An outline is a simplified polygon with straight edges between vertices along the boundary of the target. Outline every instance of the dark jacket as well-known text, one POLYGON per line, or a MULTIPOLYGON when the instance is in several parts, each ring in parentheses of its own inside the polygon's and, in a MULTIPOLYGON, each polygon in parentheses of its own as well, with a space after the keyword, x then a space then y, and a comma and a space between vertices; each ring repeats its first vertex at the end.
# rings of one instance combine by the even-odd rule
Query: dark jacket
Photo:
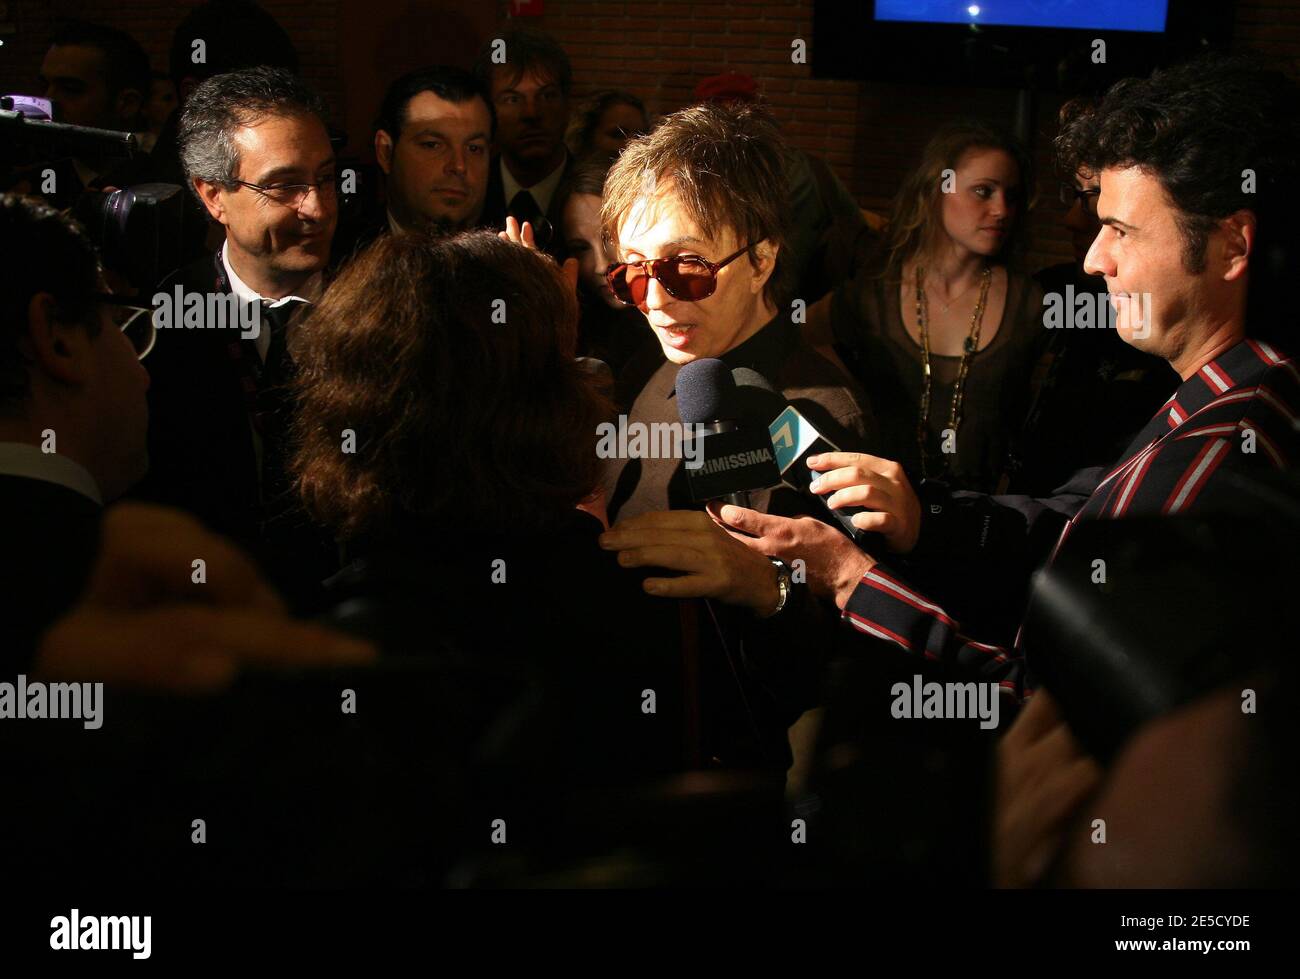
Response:
MULTIPOLYGON (((726 767, 783 770, 792 762, 786 731, 804 711, 818 704, 824 654, 833 642, 836 617, 814 601, 804 599, 771 620, 757 620, 750 612, 698 601, 682 602, 679 642, 698 671, 700 738, 705 763, 713 759, 726 767)), ((803 342, 798 326, 788 314, 780 314, 745 342, 720 357, 732 368, 747 367, 764 376, 824 437, 844 451, 876 451, 875 426, 865 394, 842 371, 803 342)), ((692 502, 681 459, 636 458, 613 460, 605 480, 610 521, 667 509, 701 509, 703 505, 692 502)), ((619 402, 628 405, 628 423, 658 424, 680 422, 674 391, 678 366, 665 360, 661 350, 652 350, 630 363, 619 379, 619 402)), ((827 520, 825 509, 793 489, 778 488, 750 494, 754 508, 782 516, 810 515, 827 520)), ((757 421, 766 426, 774 416, 768 415, 757 421)))
MULTIPOLYGON (((204 328, 161 329, 155 348, 145 362, 151 381, 148 396, 150 473, 132 492, 132 497, 181 508, 252 553, 297 610, 310 613, 319 607, 319 582, 338 568, 332 540, 306 518, 292 497, 283 491, 284 478, 276 478, 281 491, 264 500, 260 482, 250 390, 257 387, 250 365, 258 358, 253 339, 242 339, 239 329, 204 328)), ((158 288, 171 295, 178 283, 186 295, 230 294, 219 253, 186 266, 158 288)), ((288 403, 276 410, 276 423, 264 433, 264 448, 273 439, 278 440, 276 451, 282 456, 287 448, 288 403)))
POLYGON ((328 582, 335 624, 375 640, 388 656, 410 656, 495 676, 489 715, 513 717, 515 736, 499 751, 514 765, 543 765, 551 779, 598 777, 608 782, 680 768, 683 755, 681 669, 678 650, 667 641, 670 609, 642 593, 637 576, 619 567, 613 555, 598 548, 596 538, 603 528, 595 518, 574 509, 558 527, 531 533, 528 528, 430 527, 413 520, 387 539, 351 548, 360 555, 328 582))
POLYGON ((5 637, 0 658, 0 672, 12 682, 14 675, 29 668, 37 637, 73 604, 86 584, 98 549, 102 508, 78 492, 46 480, 0 474, 0 518, 3 522, 4 559, 0 577, 0 611, 5 637))
MULTIPOLYGON (((541 249, 560 261, 567 257, 562 230, 562 211, 567 192, 566 186, 575 162, 573 155, 568 155, 564 164, 563 174, 546 210, 546 217, 551 226, 550 236, 541 249)), ((505 189, 501 173, 500 156, 493 156, 489 168, 489 180, 480 225, 491 230, 504 230, 509 203, 505 198, 505 189)))

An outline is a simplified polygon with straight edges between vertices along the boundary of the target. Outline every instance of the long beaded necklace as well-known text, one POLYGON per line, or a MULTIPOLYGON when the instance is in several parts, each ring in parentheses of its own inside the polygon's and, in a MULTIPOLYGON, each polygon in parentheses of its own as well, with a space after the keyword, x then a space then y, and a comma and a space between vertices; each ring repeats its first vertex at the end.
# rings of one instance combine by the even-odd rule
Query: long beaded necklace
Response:
MULTIPOLYGON (((928 301, 923 290, 924 268, 919 266, 916 270, 916 290, 917 318, 922 348, 923 388, 917 434, 923 479, 928 477, 928 427, 932 390, 932 375, 928 323, 928 301)), ((948 428, 955 433, 960 423, 965 384, 971 359, 978 349, 982 321, 992 277, 992 268, 986 265, 982 273, 980 293, 973 313, 971 330, 963 345, 963 351, 954 387, 948 428)), ((945 461, 945 469, 949 468, 945 461)))

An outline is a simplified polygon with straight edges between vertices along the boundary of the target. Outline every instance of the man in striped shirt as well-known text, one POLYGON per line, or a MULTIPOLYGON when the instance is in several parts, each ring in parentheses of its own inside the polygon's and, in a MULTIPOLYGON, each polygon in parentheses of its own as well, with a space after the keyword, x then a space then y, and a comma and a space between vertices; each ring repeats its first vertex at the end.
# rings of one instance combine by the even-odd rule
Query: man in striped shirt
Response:
MULTIPOLYGON (((1300 458, 1297 408, 1300 404, 1300 370, 1273 346, 1246 338, 1196 368, 1133 442, 1120 463, 1106 470, 1093 469, 1079 474, 1052 500, 1001 497, 967 498, 968 514, 954 518, 957 532, 987 525, 988 521, 970 519, 999 507, 1015 512, 1025 533, 1044 536, 1036 521, 1058 529, 1049 562, 1079 520, 1176 513, 1213 508, 1225 482, 1215 478, 1225 471, 1292 467, 1300 458)), ((979 642, 962 634, 958 623, 891 568, 863 554, 862 573, 850 590, 835 595, 847 621, 860 631, 892 642, 927 659, 954 662, 987 680, 997 680, 1019 699, 1024 697, 1024 662, 1017 650, 979 642)), ((817 463, 852 472, 884 461, 837 453, 817 463)), ((750 528, 744 515, 732 525, 750 528)), ((755 529, 770 519, 756 514, 755 529)))
MULTIPOLYGON (((1134 347, 1164 357, 1183 382, 1114 466, 1081 471, 1048 500, 947 492, 942 486, 923 485, 920 499, 897 463, 862 454, 832 453, 808 461, 822 475, 812 487, 832 505, 869 508, 852 519, 856 527, 881 533, 900 560, 883 564, 824 523, 807 518, 792 520, 727 505, 715 514, 736 541, 790 563, 803 560, 812 592, 835 602, 854 628, 928 660, 951 664, 1021 700, 1029 693, 1018 642, 981 642, 965 634, 941 601, 913 583, 917 577, 958 589, 960 582, 943 582, 943 565, 961 557, 967 570, 982 561, 1006 575, 1007 592, 1023 597, 1031 570, 1051 561, 1077 521, 1214 509, 1226 472, 1290 468, 1300 460, 1300 371, 1266 335, 1284 315, 1277 251, 1295 231, 1293 196, 1297 184, 1296 95, 1285 79, 1233 59, 1213 58, 1116 85, 1097 108, 1074 119, 1056 140, 1064 167, 1100 173, 1099 231, 1084 268, 1105 278, 1120 336, 1134 347)), ((671 594, 740 595, 730 551, 719 542, 707 577, 684 559, 671 594)), ((666 514, 648 514, 616 529, 629 566, 639 563, 642 541, 653 543, 661 567, 670 529, 666 514)), ((681 545, 701 551, 699 528, 691 527, 681 545)))

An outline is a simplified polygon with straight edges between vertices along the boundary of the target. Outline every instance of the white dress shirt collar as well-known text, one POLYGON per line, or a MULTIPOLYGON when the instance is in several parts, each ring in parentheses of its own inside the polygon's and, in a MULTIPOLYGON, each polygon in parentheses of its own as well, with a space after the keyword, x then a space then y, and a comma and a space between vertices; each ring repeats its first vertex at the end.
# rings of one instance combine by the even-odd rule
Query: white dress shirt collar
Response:
POLYGON ((544 215, 548 212, 551 201, 563 175, 568 159, 567 150, 564 160, 547 176, 537 183, 529 187, 523 187, 512 175, 503 156, 498 161, 503 182, 504 202, 508 208, 517 193, 522 190, 528 190, 544 215))
MULTIPOLYGON (((323 274, 318 271, 304 285, 299 293, 272 300, 262 296, 245 283, 234 270, 228 258, 228 242, 223 242, 221 257, 232 292, 245 302, 265 302, 275 308, 291 301, 314 303, 318 300, 323 288, 323 274)), ((269 330, 260 330, 254 340, 259 357, 265 361, 271 339, 269 330)))
POLYGON ((0 442, 0 474, 41 480, 59 485, 83 495, 98 505, 103 506, 102 495, 99 486, 89 471, 69 457, 55 453, 47 453, 34 445, 18 442, 0 442))

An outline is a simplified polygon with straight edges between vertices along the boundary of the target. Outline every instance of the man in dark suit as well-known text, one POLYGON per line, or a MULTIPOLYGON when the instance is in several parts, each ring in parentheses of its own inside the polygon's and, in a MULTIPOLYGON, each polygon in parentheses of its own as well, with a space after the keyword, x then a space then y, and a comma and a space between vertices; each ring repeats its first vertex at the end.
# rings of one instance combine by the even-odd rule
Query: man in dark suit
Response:
POLYGON ((147 350, 152 329, 147 313, 128 321, 123 309, 104 293, 94 247, 76 223, 43 205, 17 196, 0 195, 0 298, 0 536, 4 541, 4 561, 0 563, 0 616, 5 632, 0 672, 25 669, 37 636, 74 601, 86 581, 98 544, 101 508, 142 477, 148 465, 146 445, 148 375, 137 358, 147 350))
POLYGON ((389 85, 378 114, 374 142, 376 161, 384 179, 385 202, 366 207, 360 220, 345 227, 342 219, 333 250, 339 265, 383 234, 411 230, 457 233, 480 225, 487 190, 491 141, 495 132, 495 117, 487 93, 472 74, 456 67, 432 66, 404 74, 389 85))
POLYGON ((571 67, 566 53, 554 39, 540 32, 520 28, 491 39, 480 51, 474 71, 485 90, 489 92, 497 120, 496 155, 492 161, 482 224, 501 231, 508 215, 533 225, 537 246, 562 261, 564 254, 560 225, 565 183, 573 163, 564 141, 570 114, 571 67))
POLYGON ((296 318, 319 297, 337 219, 335 160, 318 95, 283 69, 259 67, 218 75, 198 85, 186 103, 180 123, 180 149, 188 183, 212 219, 224 226, 226 239, 220 250, 181 270, 162 285, 154 300, 165 328, 152 371, 150 450, 154 465, 139 495, 185 509, 250 550, 295 606, 306 610, 321 578, 332 570, 332 546, 297 516, 286 470, 290 414, 286 388, 293 371, 291 350, 296 318))
MULTIPOLYGON (((137 131, 142 125, 141 111, 150 90, 150 72, 148 56, 134 37, 114 28, 90 22, 72 22, 57 30, 42 62, 39 79, 45 88, 43 95, 52 102, 54 120, 62 123, 121 131, 137 131)), ((47 196, 56 207, 69 207, 87 190, 142 182, 148 175, 144 158, 124 160, 82 151, 73 159, 49 161, 57 175, 56 192, 47 196)))

